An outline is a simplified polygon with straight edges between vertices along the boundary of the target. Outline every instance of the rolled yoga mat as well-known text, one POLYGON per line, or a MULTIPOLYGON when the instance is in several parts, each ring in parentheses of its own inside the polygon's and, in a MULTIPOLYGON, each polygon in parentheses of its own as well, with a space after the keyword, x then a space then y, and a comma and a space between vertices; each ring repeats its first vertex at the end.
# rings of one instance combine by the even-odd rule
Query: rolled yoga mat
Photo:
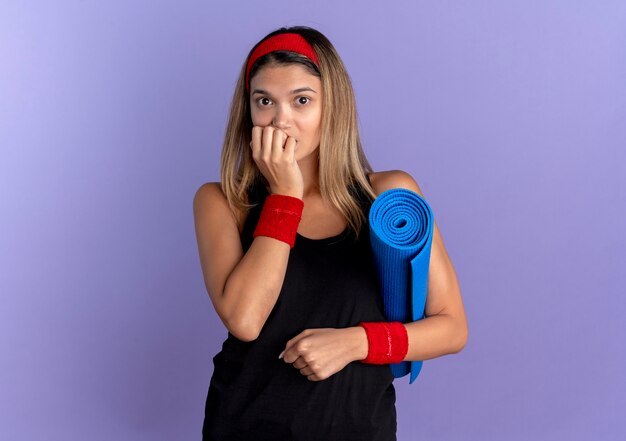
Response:
MULTIPOLYGON (((434 216, 428 203, 418 193, 402 188, 394 188, 381 193, 372 203, 369 214, 370 239, 374 262, 383 296, 386 320, 405 323, 422 319, 424 315, 428 283, 428 272, 434 225, 434 216)), ((422 367, 423 361, 405 361, 398 363, 390 364, 392 373, 395 378, 404 376, 410 372, 410 385, 417 377, 422 367)))

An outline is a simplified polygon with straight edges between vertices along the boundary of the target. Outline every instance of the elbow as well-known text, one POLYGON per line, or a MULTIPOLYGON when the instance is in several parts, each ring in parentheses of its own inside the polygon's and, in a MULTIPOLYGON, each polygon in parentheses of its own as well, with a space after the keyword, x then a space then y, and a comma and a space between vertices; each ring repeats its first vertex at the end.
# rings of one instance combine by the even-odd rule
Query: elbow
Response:
POLYGON ((251 342, 257 339, 260 333, 253 330, 243 329, 238 329, 230 328, 230 333, 238 339, 244 342, 251 342))
POLYGON ((238 339, 244 342, 251 342, 257 339, 260 334, 261 329, 253 323, 253 321, 244 317, 238 316, 234 317, 230 317, 229 319, 225 320, 225 324, 228 329, 230 333, 238 339))
POLYGON ((261 330, 263 324, 258 325, 258 320, 255 319, 253 312, 247 308, 245 302, 236 301, 242 296, 232 295, 232 290, 227 281, 222 297, 221 312, 220 316, 225 326, 232 335, 241 341, 246 342, 250 342, 256 340, 260 334, 261 330), (228 299, 235 299, 234 301, 228 299))
POLYGON ((455 344, 454 344, 451 352, 455 354, 461 352, 467 344, 468 336, 468 328, 466 323, 459 328, 455 334, 455 344))

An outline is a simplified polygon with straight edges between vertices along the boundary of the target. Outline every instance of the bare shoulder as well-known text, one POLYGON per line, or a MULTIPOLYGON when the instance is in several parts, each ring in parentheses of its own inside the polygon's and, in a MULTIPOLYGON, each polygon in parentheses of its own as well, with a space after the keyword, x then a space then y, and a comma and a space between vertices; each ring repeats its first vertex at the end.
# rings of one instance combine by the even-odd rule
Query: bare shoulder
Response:
POLYGON ((234 214, 230 208, 226 197, 219 182, 208 182, 203 184, 197 189, 193 199, 193 209, 196 217, 202 216, 202 213, 211 213, 214 215, 225 216, 229 215, 232 219, 240 225, 243 225, 244 213, 238 210, 234 214))
POLYGON ((421 196, 423 196, 421 189, 415 179, 407 172, 400 170, 389 170, 387 171, 374 172, 369 174, 371 184, 376 195, 379 195, 385 191, 395 188, 403 188, 411 190, 417 193, 421 196))
POLYGON ((198 212, 205 209, 219 207, 227 206, 227 200, 222 190, 219 182, 208 182, 201 185, 196 191, 193 201, 194 212, 198 212))
POLYGON ((219 182, 208 182, 201 185, 197 190, 194 196, 194 203, 200 202, 204 200, 209 199, 220 196, 226 199, 221 189, 221 186, 219 182))

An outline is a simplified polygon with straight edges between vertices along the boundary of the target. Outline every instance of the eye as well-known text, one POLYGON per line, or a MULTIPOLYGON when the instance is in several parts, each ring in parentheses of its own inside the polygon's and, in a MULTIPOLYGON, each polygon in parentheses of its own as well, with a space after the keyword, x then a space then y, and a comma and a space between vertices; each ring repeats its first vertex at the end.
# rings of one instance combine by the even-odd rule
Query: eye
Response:
POLYGON ((270 101, 272 100, 268 100, 270 99, 266 97, 261 97, 256 100, 257 104, 260 104, 262 107, 266 105, 266 102, 267 101, 272 102, 270 101), (263 103, 262 105, 261 103, 263 101, 263 103), (265 101, 262 100, 267 100, 265 101))
POLYGON ((310 100, 309 98, 305 96, 302 96, 297 98, 298 103, 303 105, 307 104, 310 100))

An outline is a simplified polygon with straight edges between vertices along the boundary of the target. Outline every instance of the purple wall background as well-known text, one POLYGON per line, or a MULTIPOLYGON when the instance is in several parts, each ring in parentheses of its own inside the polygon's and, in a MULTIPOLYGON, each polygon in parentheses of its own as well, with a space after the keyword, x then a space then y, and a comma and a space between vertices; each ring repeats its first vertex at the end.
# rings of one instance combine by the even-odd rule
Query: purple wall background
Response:
POLYGON ((210 304, 202 281, 193 229, 192 196, 200 183, 218 180, 219 155, 228 106, 238 71, 251 45, 279 25, 305 24, 320 29, 335 44, 354 82, 365 149, 376 170, 404 169, 415 177, 432 207, 459 277, 470 324, 470 340, 462 353, 427 361, 417 383, 397 379, 398 440, 618 440, 626 436, 623 420, 626 404, 625 248, 626 186, 626 3, 619 1, 336 2, 96 1, 3 1, 0 5, 0 411, 0 440, 199 440, 212 359, 227 334, 210 304))

